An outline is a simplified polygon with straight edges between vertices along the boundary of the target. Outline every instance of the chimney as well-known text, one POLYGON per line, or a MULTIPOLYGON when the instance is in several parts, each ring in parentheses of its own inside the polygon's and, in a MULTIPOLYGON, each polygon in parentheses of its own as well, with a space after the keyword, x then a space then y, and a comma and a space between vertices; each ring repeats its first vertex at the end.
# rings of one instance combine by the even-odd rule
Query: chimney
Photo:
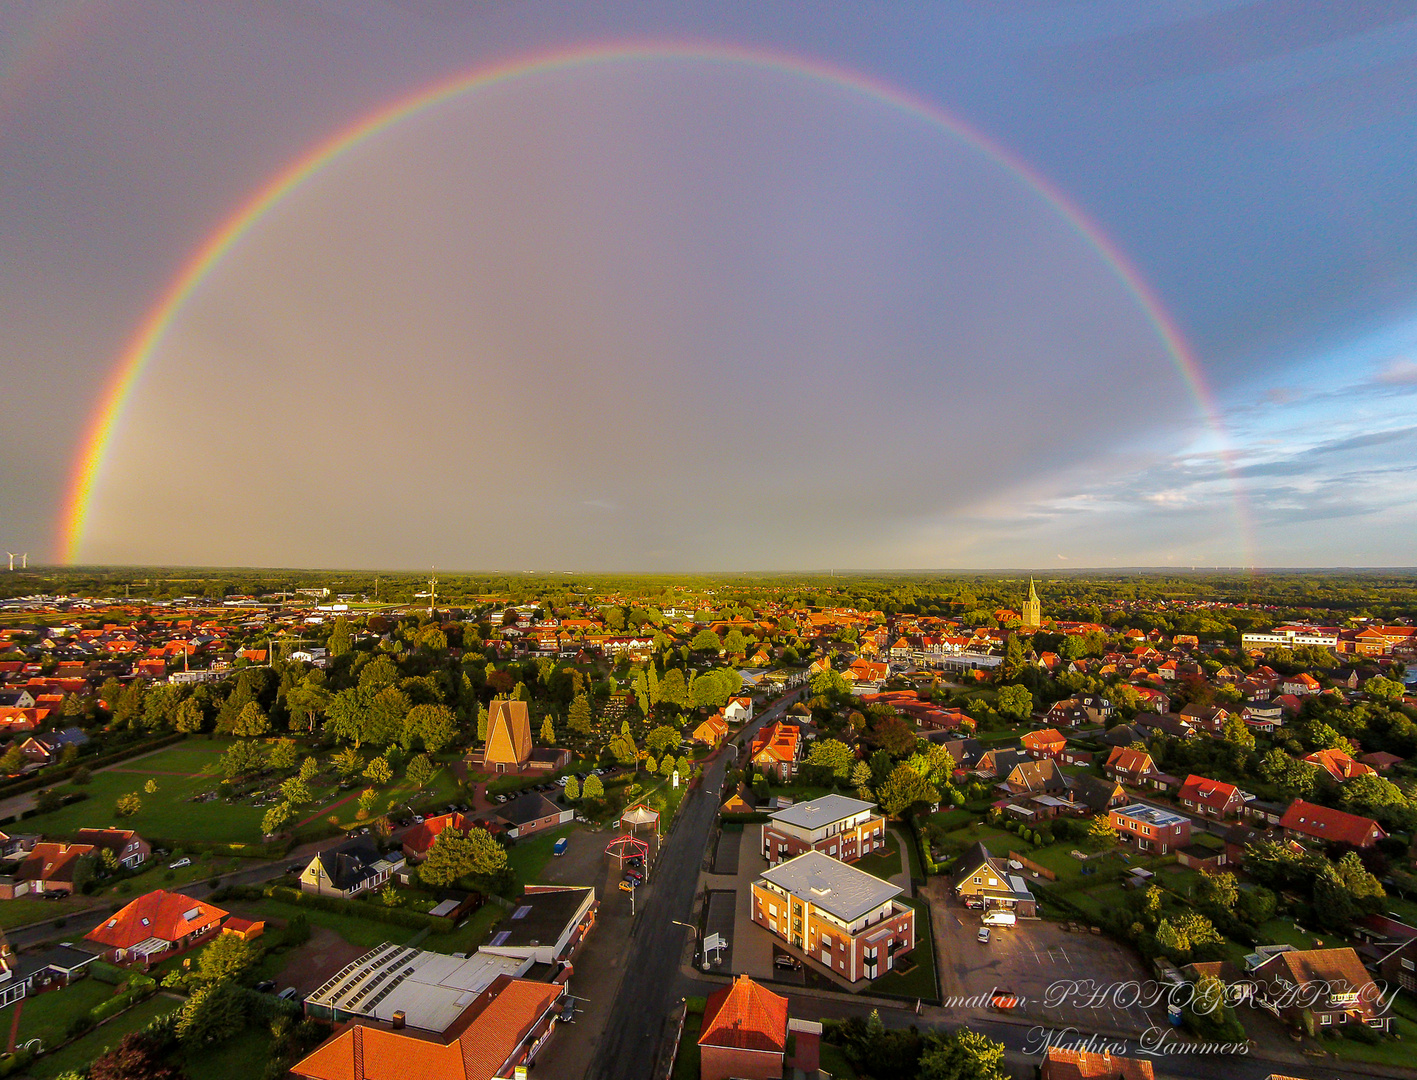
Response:
POLYGON ((397 1010, 392 1014, 391 1023, 392 1030, 402 1030, 405 1026, 406 1013, 402 1010, 397 1010))

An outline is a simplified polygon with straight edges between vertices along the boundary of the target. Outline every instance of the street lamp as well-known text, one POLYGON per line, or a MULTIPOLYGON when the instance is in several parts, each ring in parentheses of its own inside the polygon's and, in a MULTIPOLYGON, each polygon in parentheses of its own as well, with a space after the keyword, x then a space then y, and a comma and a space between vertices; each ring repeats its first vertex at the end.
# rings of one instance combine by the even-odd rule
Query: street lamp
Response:
POLYGON ((690 929, 694 933, 695 947, 695 954, 698 954, 698 927, 678 920, 670 919, 671 923, 690 929))

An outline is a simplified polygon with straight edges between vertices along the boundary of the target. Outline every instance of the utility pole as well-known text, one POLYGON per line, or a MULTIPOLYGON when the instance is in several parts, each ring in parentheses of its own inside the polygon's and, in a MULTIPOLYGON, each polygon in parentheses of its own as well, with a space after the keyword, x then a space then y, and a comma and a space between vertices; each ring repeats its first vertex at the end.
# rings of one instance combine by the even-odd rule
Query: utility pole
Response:
POLYGON ((430 598, 429 615, 430 619, 434 616, 436 603, 436 587, 437 583, 436 572, 436 567, 433 566, 429 582, 429 594, 430 598))

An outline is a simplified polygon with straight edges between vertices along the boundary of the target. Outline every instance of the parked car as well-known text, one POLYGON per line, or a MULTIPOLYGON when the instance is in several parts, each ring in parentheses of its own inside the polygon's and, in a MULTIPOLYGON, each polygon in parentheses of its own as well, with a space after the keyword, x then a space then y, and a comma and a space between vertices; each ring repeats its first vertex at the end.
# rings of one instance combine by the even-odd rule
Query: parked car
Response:
POLYGON ((970 898, 965 900, 965 908, 972 910, 982 910, 984 906, 984 903, 982 899, 974 898, 970 898))
POLYGON ((635 887, 629 880, 622 880, 618 886, 621 891, 632 893, 635 887))
POLYGON ((556 779, 555 784, 560 787, 564 788, 568 781, 568 777, 563 776, 556 779))
POLYGON ((294 987, 288 987, 277 995, 279 999, 287 1001, 295 1000, 298 996, 298 990, 294 987))
POLYGON ((273 993, 277 984, 275 980, 263 980, 255 985, 254 989, 260 993, 273 993))
POLYGON ((984 944, 988 944, 990 941, 991 933, 989 927, 982 927, 977 935, 977 941, 984 944))
POLYGON ((779 953, 774 958, 774 963, 775 967, 791 970, 800 970, 802 966, 802 962, 791 955, 779 953))
POLYGON ((192 865, 192 860, 189 858, 183 857, 169 864, 169 869, 177 869, 187 867, 192 865))
POLYGON ((413 817, 413 823, 416 825, 423 824, 425 820, 423 816, 416 814, 413 817))

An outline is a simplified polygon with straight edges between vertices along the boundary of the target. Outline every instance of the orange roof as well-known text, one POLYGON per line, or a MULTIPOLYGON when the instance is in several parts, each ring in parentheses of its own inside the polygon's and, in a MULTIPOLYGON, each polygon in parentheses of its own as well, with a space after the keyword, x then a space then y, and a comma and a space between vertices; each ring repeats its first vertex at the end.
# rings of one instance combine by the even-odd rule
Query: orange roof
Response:
POLYGON ((407 1077, 418 1077, 422 1080, 492 1080, 517 1052, 523 1041, 563 992, 565 986, 499 976, 449 1031, 459 1031, 453 1041, 445 1043, 404 1030, 398 1032, 356 1020, 293 1067, 292 1074, 314 1080, 403 1080, 407 1077))
POLYGON ((221 921, 229 913, 213 905, 180 894, 158 889, 135 900, 86 935, 86 939, 118 949, 127 949, 151 938, 176 941, 196 931, 221 921))
POLYGON ((1047 1059, 1042 1068, 1042 1075, 1051 1080, 1152 1080, 1154 1073, 1152 1062, 1145 1060, 1115 1055, 1054 1047, 1049 1047, 1047 1059))
POLYGON ((1127 773, 1151 773, 1156 771, 1153 759, 1148 752, 1127 747, 1114 747, 1106 763, 1107 766, 1127 773))
POLYGON ((787 999, 763 988, 746 975, 735 977, 733 984, 710 997, 705 1008, 699 1044, 750 1050, 785 1052, 787 1039, 788 1007, 787 999))
POLYGON ((798 748, 799 730, 796 726, 779 721, 761 731, 753 740, 750 750, 750 758, 756 759, 761 752, 783 762, 795 762, 798 748))
POLYGON ((1049 728, 1028 733, 1022 737, 1021 743, 1025 749, 1040 749, 1051 746, 1062 745, 1066 744, 1066 739, 1058 730, 1049 728))
POLYGON ((1324 769, 1334 780, 1341 782, 1361 776, 1375 773, 1374 769, 1353 759, 1350 755, 1339 749, 1323 749, 1307 755, 1303 760, 1308 763, 1324 769))

